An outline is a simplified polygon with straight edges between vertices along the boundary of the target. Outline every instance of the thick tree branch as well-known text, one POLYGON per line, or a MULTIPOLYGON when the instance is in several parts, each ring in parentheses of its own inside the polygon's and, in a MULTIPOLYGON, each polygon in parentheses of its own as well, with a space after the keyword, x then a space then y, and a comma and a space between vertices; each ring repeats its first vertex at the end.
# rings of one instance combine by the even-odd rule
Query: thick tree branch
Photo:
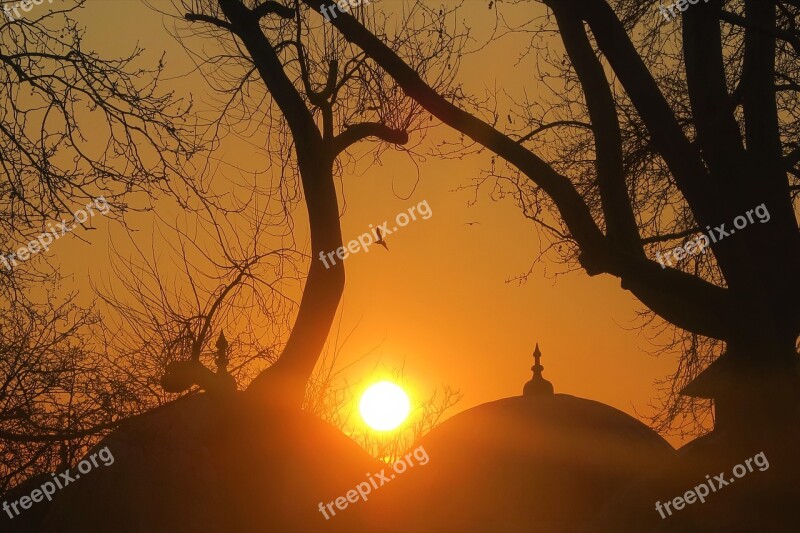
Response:
POLYGON ((771 3, 748 0, 746 4, 748 22, 752 21, 752 25, 745 30, 745 51, 743 67, 745 134, 749 154, 758 159, 757 166, 763 168, 775 167, 782 157, 782 151, 774 84, 764 82, 775 79, 776 44, 774 34, 771 30, 775 25, 775 10, 771 3))
POLYGON ((556 3, 554 11, 564 45, 581 83, 594 133, 597 177, 598 184, 608 237, 612 244, 629 253, 645 255, 640 243, 638 228, 626 185, 622 149, 622 139, 615 101, 601 63, 596 56, 580 19, 571 7, 556 3))
POLYGON ((582 18, 587 21, 601 51, 606 57, 632 101, 652 138, 654 146, 667 164, 675 179, 676 183, 702 225, 717 223, 723 218, 716 200, 717 193, 698 151, 686 138, 671 108, 616 15, 605 0, 544 0, 549 5, 571 5, 578 9, 582 18))
POLYGON ((701 231, 700 228, 695 227, 690 229, 678 232, 652 236, 642 239, 642 244, 650 244, 660 242, 665 242, 673 240, 682 239, 691 235, 693 235, 701 231))
POLYGON ((233 31, 231 24, 227 22, 208 15, 191 13, 186 13, 184 16, 185 19, 192 22, 204 22, 209 23, 215 26, 225 29, 229 31, 233 31))
POLYGON ((232 31, 241 39, 248 50, 261 77, 270 90, 272 96, 282 111, 293 133, 295 142, 306 147, 318 144, 322 139, 310 112, 285 72, 284 68, 274 49, 262 32, 257 18, 253 17, 253 13, 238 0, 219 0, 219 5, 233 26, 232 31))
POLYGON ((329 63, 328 75, 325 86, 319 94, 320 98, 328 99, 333 95, 336 89, 337 85, 338 64, 338 60, 332 59, 329 63))
POLYGON ((614 256, 614 262, 608 272, 621 278, 621 287, 630 291, 645 305, 664 319, 680 328, 709 337, 720 339, 730 338, 732 332, 735 331, 741 319, 737 314, 729 289, 718 287, 700 278, 673 268, 664 268, 658 263, 622 253, 614 256))
POLYGON ((782 158, 787 169, 793 167, 800 162, 800 146, 782 158))
POLYGON ((331 144, 331 150, 334 157, 345 150, 350 146, 368 137, 376 137, 390 143, 402 145, 408 143, 408 135, 407 131, 394 129, 379 123, 361 123, 350 126, 334 138, 331 144))
MULTIPOLYGON (((315 91, 312 86, 311 81, 311 76, 308 70, 307 62, 304 47, 302 41, 302 27, 300 15, 298 11, 296 19, 296 32, 294 44, 297 50, 298 56, 298 60, 301 71, 301 79, 309 101, 314 105, 327 111, 330 111, 331 104, 327 101, 334 93, 338 70, 338 60, 334 59, 329 62, 326 83, 322 91, 315 91)), ((323 134, 324 139, 330 138, 324 129, 323 134)))
POLYGON ((797 272, 800 268, 800 236, 789 189, 789 182, 784 161, 778 105, 775 88, 777 45, 773 30, 778 22, 774 2, 745 0, 745 11, 748 25, 745 30, 745 47, 742 71, 743 104, 751 202, 766 204, 771 216, 769 234, 764 228, 751 233, 742 242, 747 244, 747 249, 742 251, 742 255, 754 263, 751 285, 753 297, 762 307, 761 314, 770 314, 775 325, 789 328, 800 322, 800 313, 796 304, 800 294, 797 272))
MULTIPOLYGON (((554 170, 549 164, 485 122, 449 102, 421 79, 418 74, 401 59, 384 43, 375 37, 353 17, 346 12, 331 21, 348 41, 355 43, 368 55, 378 62, 397 82, 409 97, 413 98, 434 116, 490 149, 519 168, 552 197, 560 209, 562 216, 572 235, 580 244, 582 249, 589 253, 601 253, 604 242, 604 238, 579 194, 567 178, 554 170)), ((303 0, 318 13, 324 2, 320 0, 303 0)))
POLYGON ((741 185, 745 167, 744 150, 738 124, 735 119, 727 88, 719 16, 722 4, 716 0, 708 4, 699 5, 685 13, 683 27, 684 55, 687 74, 687 85, 698 142, 711 171, 712 177, 718 185, 734 182, 737 186, 726 190, 737 190, 741 185))
POLYGON ((295 10, 289 7, 287 7, 273 0, 267 0, 265 3, 260 5, 252 10, 253 15, 258 19, 260 19, 269 14, 275 14, 284 19, 289 19, 293 18, 295 14, 295 10))
MULTIPOLYGON (((409 96, 442 121, 491 150, 519 169, 552 198, 567 226, 581 249, 580 263, 590 275, 609 273, 624 277, 624 284, 659 314, 676 320, 681 327, 709 336, 721 336, 729 331, 727 291, 690 275, 670 269, 662 269, 659 264, 630 254, 610 245, 598 228, 582 198, 569 181, 537 156, 491 126, 448 101, 422 80, 419 75, 392 50, 346 12, 331 21, 347 40, 355 44, 390 74, 409 96), (661 286, 667 289, 660 292, 658 302, 651 296, 661 286)), ((302 0, 316 11, 322 4, 322 0, 302 0)), ((656 117, 666 110, 672 122, 676 122, 664 101, 664 107, 656 117)), ((692 150, 682 133, 676 126, 684 143, 692 150)), ((674 137, 667 135, 661 142, 670 142, 674 137)), ((687 172, 694 181, 698 176, 687 172)), ((681 168, 692 170, 690 166, 681 168)))

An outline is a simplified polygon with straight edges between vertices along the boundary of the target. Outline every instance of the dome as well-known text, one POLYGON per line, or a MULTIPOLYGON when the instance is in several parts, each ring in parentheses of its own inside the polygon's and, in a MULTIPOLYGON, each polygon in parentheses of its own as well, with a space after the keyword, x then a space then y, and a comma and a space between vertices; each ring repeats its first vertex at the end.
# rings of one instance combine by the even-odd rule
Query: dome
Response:
POLYGON ((565 394, 548 394, 544 393, 507 398, 483 404, 456 415, 433 430, 420 441, 430 459, 427 465, 408 472, 387 497, 381 514, 396 517, 388 531, 442 532, 563 531, 587 525, 617 493, 650 471, 661 466, 676 452, 662 437, 629 415, 601 403, 565 394))
POLYGON ((355 513, 344 512, 327 523, 318 510, 318 502, 332 500, 354 486, 367 471, 374 471, 378 463, 340 431, 310 414, 295 410, 271 409, 252 403, 242 392, 227 400, 215 399, 206 394, 188 396, 129 421, 101 441, 96 448, 108 447, 114 458, 113 464, 95 469, 58 493, 51 503, 39 503, 26 513, 27 529, 18 521, 0 525, 0 530, 64 532, 85 531, 255 532, 259 531, 302 532, 319 531, 348 533, 365 530, 355 513))

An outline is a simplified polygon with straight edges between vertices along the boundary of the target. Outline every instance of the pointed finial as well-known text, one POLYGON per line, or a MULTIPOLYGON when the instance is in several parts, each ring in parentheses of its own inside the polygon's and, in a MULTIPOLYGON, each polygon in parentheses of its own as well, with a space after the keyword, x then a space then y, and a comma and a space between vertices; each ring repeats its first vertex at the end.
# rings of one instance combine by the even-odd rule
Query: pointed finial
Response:
POLYGON ((224 335, 224 331, 221 331, 215 346, 219 350, 217 351, 222 351, 226 350, 228 346, 228 342, 224 335))
POLYGON ((541 373, 544 368, 540 363, 541 353, 539 348, 538 343, 536 343, 535 350, 533 354, 535 361, 535 365, 531 369, 534 373, 535 376, 541 377, 541 373))
POLYGON ((228 361, 226 352, 229 344, 222 331, 216 343, 217 353, 215 361, 217 366, 218 372, 227 372, 227 365, 228 361))
POLYGON ((541 353, 537 342, 533 355, 535 364, 530 368, 533 372, 533 376, 531 380, 524 385, 523 392, 523 396, 533 396, 552 395, 554 392, 553 385, 542 377, 542 372, 544 368, 540 363, 541 353))

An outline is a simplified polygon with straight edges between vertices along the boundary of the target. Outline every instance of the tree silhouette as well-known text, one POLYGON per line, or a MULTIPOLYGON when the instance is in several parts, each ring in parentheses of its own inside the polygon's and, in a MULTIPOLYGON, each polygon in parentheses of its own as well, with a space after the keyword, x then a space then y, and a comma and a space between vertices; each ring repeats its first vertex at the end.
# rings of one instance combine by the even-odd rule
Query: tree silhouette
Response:
POLYGON ((82 0, 72 4, 47 6, 28 17, 12 21, 0 18, 0 88, 4 105, 0 125, 0 170, 4 178, 0 183, 0 230, 9 244, 43 228, 53 216, 72 211, 77 205, 104 193, 108 200, 117 202, 115 216, 126 207, 123 201, 128 193, 168 189, 167 177, 180 173, 181 162, 197 153, 199 148, 183 128, 181 119, 191 107, 191 102, 178 100, 160 88, 159 78, 164 67, 163 60, 151 69, 141 65, 141 49, 135 49, 125 58, 107 58, 83 48, 83 30, 73 18, 74 12, 85 5, 82 0), (83 131, 91 126, 98 126, 97 132, 103 135, 102 142, 83 131))
MULTIPOLYGON (((12 307, 0 325, 1 380, 10 384, 0 393, 0 432, 5 450, 14 457, 0 473, 0 486, 11 486, 35 472, 56 470, 65 450, 69 459, 79 455, 100 436, 174 399, 159 386, 159 378, 172 363, 187 362, 192 368, 169 389, 194 391, 212 373, 196 362, 209 358, 219 331, 231 334, 231 372, 243 388, 282 352, 282 362, 252 384, 257 394, 298 408, 338 304, 344 281, 341 262, 327 271, 317 259, 320 251, 335 251, 341 243, 335 181, 364 157, 351 147, 368 137, 379 139, 377 154, 393 143, 407 143, 408 131, 425 131, 420 121, 421 108, 405 97, 394 82, 360 53, 353 54, 344 40, 317 23, 314 15, 296 18, 285 10, 252 12, 237 2, 225 4, 246 34, 257 61, 228 28, 206 23, 214 16, 225 16, 215 2, 182 6, 181 14, 192 8, 189 37, 214 37, 224 52, 204 60, 211 86, 227 98, 215 108, 216 118, 205 122, 200 110, 191 130, 178 127, 186 111, 172 95, 157 96, 156 83, 163 68, 129 71, 139 52, 122 60, 105 61, 80 51, 81 29, 69 17, 70 8, 35 19, 17 21, 10 30, 34 33, 28 48, 49 47, 64 53, 48 56, 27 64, 23 53, 4 56, 7 66, 18 61, 34 72, 30 80, 9 78, 5 86, 13 94, 28 81, 63 114, 65 130, 46 139, 56 151, 76 150, 75 168, 58 167, 55 153, 30 152, 41 159, 21 161, 21 168, 8 167, 10 188, 21 182, 38 192, 21 199, 12 194, 3 221, 22 238, 74 202, 104 192, 118 213, 137 208, 124 203, 124 193, 163 187, 188 217, 183 227, 157 216, 168 229, 182 264, 174 281, 160 265, 154 242, 148 254, 131 238, 133 257, 115 250, 113 286, 94 287, 105 305, 86 310, 51 299, 41 305, 31 301, 32 281, 54 278, 46 266, 32 278, 40 260, 28 262, 10 274, 1 271, 12 307), (277 169, 271 182, 255 184, 240 204, 238 192, 221 194, 210 186, 214 165, 181 166, 205 141, 213 145, 238 122, 251 123, 265 136, 263 157, 277 169), (79 95, 60 108, 56 85, 68 95, 74 90, 106 118, 113 132, 105 153, 95 160, 82 153, 80 131, 79 95), (297 249, 291 212, 302 192, 312 227, 312 257, 297 249), (299 305, 280 290, 286 278, 301 283, 306 261, 310 273, 299 305), (63 335, 47 327, 73 316, 74 326, 63 335), (286 66, 266 74, 266 61, 279 58, 286 66), (178 193, 170 174, 182 179, 190 198, 178 193), (286 243, 286 248, 271 249, 263 236, 286 243), (154 149, 161 156, 151 165, 144 150, 154 149), (247 331, 235 333, 244 315, 249 317, 247 331), (42 343, 36 339, 57 335, 58 342, 42 343), (289 328, 290 316, 298 314, 294 329, 289 328), (277 374, 275 385, 267 384, 269 374, 277 374), (229 69, 218 69, 219 61, 228 61, 229 69), (305 106, 298 117, 292 104, 305 106), (253 20, 264 29, 254 31, 253 20), (281 337, 290 330, 288 344, 281 337)), ((8 137, 8 143, 35 146, 37 129, 16 127, 19 139, 8 137)), ((420 54, 419 69, 435 68, 439 63, 432 54, 420 54)), ((188 37, 180 40, 194 59, 202 55, 192 48, 188 37)), ((25 100, 11 103, 25 121, 25 100)), ((449 77, 441 76, 438 83, 444 92, 449 77)))
POLYGON ((128 234, 134 252, 131 257, 114 248, 114 279, 96 290, 104 302, 104 320, 95 329, 97 338, 114 340, 105 344, 107 378, 141 402, 132 409, 136 414, 175 398, 170 393, 196 392, 193 385, 210 392, 231 392, 237 383, 247 383, 267 364, 275 363, 283 328, 292 305, 279 286, 297 276, 295 263, 301 255, 288 249, 267 249, 258 239, 276 229, 262 218, 256 218, 250 228, 240 226, 229 212, 219 217, 201 211, 186 213, 184 224, 169 223, 158 217, 164 226, 163 237, 152 235, 151 251, 147 252, 128 234), (155 248, 172 248, 181 259, 180 269, 174 276, 167 267, 161 268, 155 248), (218 350, 216 344, 221 333, 228 339, 224 373, 212 372, 218 350))
MULTIPOLYGON (((534 220, 544 211, 557 215, 557 224, 545 226, 556 240, 571 244, 565 258, 576 261, 590 275, 611 274, 657 316, 689 334, 688 358, 677 377, 677 389, 696 397, 715 399, 718 427, 737 427, 797 417, 797 341, 800 324, 798 269, 800 265, 800 236, 795 215, 798 181, 798 96, 797 27, 800 5, 793 1, 713 1, 691 5, 671 27, 658 18, 655 3, 590 0, 545 0, 553 17, 546 20, 547 29, 557 28, 571 73, 565 94, 579 95, 579 110, 553 121, 531 120, 531 131, 523 135, 499 130, 495 121, 458 107, 430 86, 403 58, 403 50, 395 51, 385 45, 380 34, 370 31, 346 13, 330 21, 348 39, 381 65, 407 93, 438 119, 500 156, 519 177, 513 181, 523 206, 534 220), (712 233, 711 253, 690 255, 662 268, 655 254, 701 233, 712 233), (589 157, 590 165, 545 161, 541 143, 554 140, 540 135, 567 127, 571 133, 556 137, 555 146, 589 157), (769 212, 769 223, 751 223, 723 239, 716 228, 730 231, 736 218, 761 205, 769 212), (698 377, 715 340, 725 342, 725 353, 698 377)), ((305 4, 318 10, 324 1, 304 0, 305 4)))
POLYGON ((97 315, 74 304, 74 294, 59 301, 52 286, 46 286, 48 297, 45 303, 37 304, 25 300, 11 302, 3 310, 3 319, 0 325, 0 451, 6 458, 0 468, 0 493, 34 473, 55 469, 65 456, 72 459, 85 444, 87 434, 78 431, 107 422, 108 418, 95 394, 98 390, 96 378, 101 368, 100 361, 92 355, 87 327, 97 321, 97 315))
MULTIPOLYGON (((305 389, 329 332, 344 286, 344 266, 340 260, 328 268, 318 259, 320 254, 337 250, 342 244, 335 178, 343 172, 341 158, 347 156, 354 145, 368 138, 380 140, 379 151, 390 145, 406 145, 410 131, 421 129, 421 108, 403 94, 392 80, 361 52, 354 52, 341 37, 331 33, 327 26, 299 4, 293 9, 277 2, 243 2, 239 0, 206 0, 182 4, 186 20, 210 28, 203 35, 214 35, 229 53, 224 57, 237 67, 232 99, 238 94, 261 93, 250 84, 256 78, 268 92, 270 115, 262 108, 258 113, 282 140, 290 141, 293 154, 284 161, 288 173, 299 176, 311 231, 311 258, 302 298, 291 334, 277 362, 258 376, 247 389, 257 397, 269 397, 271 401, 298 407, 302 404, 305 389)), ((422 70, 435 69, 440 61, 434 54, 417 53, 417 67, 422 70)), ((437 83, 445 91, 449 78, 441 77, 437 83)), ((436 52, 445 51, 444 42, 436 44, 436 52)))
MULTIPOLYGON (((75 14, 86 2, 48 4, 18 20, 0 19, 0 90, 3 102, 0 117, 0 236, 3 242, 0 254, 7 255, 45 231, 46 224, 102 195, 114 206, 108 215, 120 219, 128 209, 141 209, 139 202, 127 204, 129 196, 169 190, 169 177, 181 174, 182 165, 201 149, 183 127, 181 119, 191 107, 191 102, 179 100, 159 86, 164 62, 149 67, 143 64, 139 47, 123 57, 107 57, 85 48, 83 28, 75 21, 75 14)), ((7 458, 0 469, 0 491, 37 471, 55 470, 58 465, 73 459, 100 430, 118 415, 107 383, 100 378, 105 367, 91 344, 90 327, 97 324, 99 314, 76 304, 76 292, 63 293, 61 276, 42 254, 11 268, 0 266, 0 452, 7 458)))

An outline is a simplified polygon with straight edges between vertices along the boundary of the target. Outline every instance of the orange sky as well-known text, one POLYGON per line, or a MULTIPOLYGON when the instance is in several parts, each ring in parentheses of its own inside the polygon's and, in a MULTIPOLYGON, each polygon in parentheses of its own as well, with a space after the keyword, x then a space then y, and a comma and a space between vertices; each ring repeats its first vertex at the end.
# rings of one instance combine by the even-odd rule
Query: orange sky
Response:
MULTIPOLYGON (((344 175, 347 210, 341 221, 345 243, 368 230, 368 225, 382 222, 426 199, 434 214, 430 219, 413 222, 387 238, 390 252, 378 248, 346 258, 347 283, 342 306, 342 331, 355 330, 341 354, 343 365, 374 349, 371 355, 346 372, 351 383, 366 379, 376 364, 389 368, 404 366, 408 382, 423 396, 443 382, 461 390, 465 397, 451 414, 489 400, 521 394, 523 384, 530 378, 534 344, 540 343, 546 375, 558 391, 600 401, 632 414, 651 412, 647 405, 656 394, 653 382, 673 369, 675 361, 648 356, 649 344, 633 326, 637 301, 609 276, 590 278, 581 272, 550 279, 540 264, 525 285, 506 281, 527 271, 538 251, 537 231, 510 199, 494 203, 483 191, 474 207, 468 207, 471 191, 454 192, 488 166, 488 156, 471 156, 459 161, 427 160, 416 169, 405 159, 390 152, 362 175, 344 175)), ((86 24, 86 43, 107 56, 128 51, 138 42, 147 49, 147 58, 156 58, 166 49, 169 75, 187 71, 186 55, 165 31, 163 19, 136 0, 90 0, 80 19, 86 24)), ((518 95, 524 87, 535 97, 535 77, 525 86, 527 69, 514 66, 520 48, 512 41, 500 41, 477 55, 465 58, 460 80, 469 92, 482 94, 484 87, 500 87, 518 95)), ((98 223, 102 231, 93 232, 91 247, 75 239, 61 240, 50 252, 66 272, 74 272, 76 285, 85 288, 86 271, 95 279, 108 275, 107 235, 122 235, 117 228, 98 223)), ((492 22, 483 0, 467 0, 461 15, 479 40, 492 22)), ((225 144, 223 157, 257 159, 251 147, 231 141, 225 144)), ((199 94, 206 89, 180 79, 175 85, 178 91, 192 90, 199 94)), ((375 0, 373 7, 387 10, 400 6, 400 0, 375 0)), ((298 215, 298 232, 306 233, 302 217, 298 215)), ((545 262, 548 271, 559 271, 560 266, 545 262)), ((137 237, 145 241, 151 232, 142 230, 137 237)), ((168 0, 151 0, 167 9, 168 0)), ((501 101, 499 109, 502 117, 508 106, 501 101)), ((449 134, 442 127, 433 136, 449 134)))

